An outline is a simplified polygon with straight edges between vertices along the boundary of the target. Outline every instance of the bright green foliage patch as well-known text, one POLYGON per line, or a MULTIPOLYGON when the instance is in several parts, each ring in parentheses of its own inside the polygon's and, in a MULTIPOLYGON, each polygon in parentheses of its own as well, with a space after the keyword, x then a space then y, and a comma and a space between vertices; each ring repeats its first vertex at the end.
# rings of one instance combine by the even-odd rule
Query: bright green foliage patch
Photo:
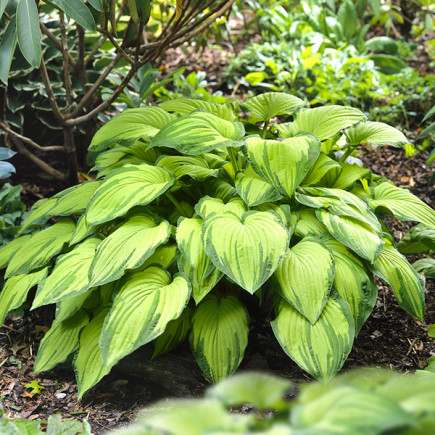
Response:
MULTIPOLYGON (((252 115, 248 119, 234 107, 185 99, 173 100, 158 107, 146 107, 125 111, 108 122, 94 137, 91 148, 96 153, 97 180, 72 187, 35 207, 27 220, 29 224, 54 217, 56 223, 31 236, 22 236, 0 249, 0 267, 5 267, 8 280, 0 295, 0 318, 3 322, 7 312, 23 304, 32 286, 39 285, 32 307, 56 303, 56 319, 40 346, 35 368, 43 371, 67 359, 72 353, 81 396, 98 381, 120 360, 144 344, 154 345, 154 359, 189 338, 196 360, 209 381, 218 381, 237 371, 247 346, 250 320, 244 300, 276 313, 271 325, 278 341, 288 356, 315 378, 329 379, 339 371, 352 348, 354 338, 372 311, 378 293, 373 278, 375 273, 391 285, 401 306, 414 317, 424 318, 424 282, 420 275, 396 249, 380 214, 388 212, 400 219, 422 222, 428 232, 435 227, 435 212, 405 189, 400 189, 357 165, 351 155, 359 143, 404 145, 407 141, 400 132, 384 124, 366 122, 363 113, 350 107, 328 106, 309 109, 295 96, 270 92, 246 101, 240 106, 252 115)), ((422 231, 416 244, 426 244, 427 238, 422 231)), ((429 270, 425 264, 419 270, 429 270)))

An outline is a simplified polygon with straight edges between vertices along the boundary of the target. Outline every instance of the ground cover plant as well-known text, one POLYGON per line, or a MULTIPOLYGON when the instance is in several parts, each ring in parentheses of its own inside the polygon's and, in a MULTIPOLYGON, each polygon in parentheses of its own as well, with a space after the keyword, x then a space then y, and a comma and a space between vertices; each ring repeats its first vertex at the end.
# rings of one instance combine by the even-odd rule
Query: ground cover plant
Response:
POLYGON ((56 319, 42 341, 35 362, 35 371, 47 370, 69 359, 75 368, 80 397, 110 371, 119 360, 146 343, 154 342, 154 358, 189 338, 192 351, 205 376, 214 383, 233 373, 241 362, 247 343, 250 319, 248 307, 260 303, 276 312, 271 327, 283 350, 300 366, 317 379, 329 379, 341 369, 357 335, 373 308, 377 295, 374 274, 390 284, 402 309, 422 320, 424 313, 424 280, 398 251, 380 213, 393 214, 397 219, 421 222, 428 228, 435 228, 435 212, 415 196, 360 166, 350 154, 362 143, 403 146, 408 142, 401 132, 383 123, 369 122, 359 109, 331 105, 308 110, 302 100, 289 94, 265 93, 234 106, 187 99, 172 100, 153 107, 142 107, 124 111, 101 128, 94 137, 89 150, 99 153, 95 161, 97 179, 66 189, 35 208, 23 227, 23 231, 36 220, 53 218, 53 224, 30 238, 19 237, 0 250, 7 281, 0 295, 0 323, 9 311, 22 305, 32 287, 38 285, 32 308, 56 303, 56 319), (291 122, 279 122, 283 116, 291 122))

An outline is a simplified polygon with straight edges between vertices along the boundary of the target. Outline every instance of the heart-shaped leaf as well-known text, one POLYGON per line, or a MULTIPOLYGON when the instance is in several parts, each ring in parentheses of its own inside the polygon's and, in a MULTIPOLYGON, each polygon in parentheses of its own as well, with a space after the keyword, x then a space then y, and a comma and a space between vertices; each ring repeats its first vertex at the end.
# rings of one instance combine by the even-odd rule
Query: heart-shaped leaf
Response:
POLYGON ((251 211, 245 213, 241 217, 233 213, 215 214, 206 220, 203 227, 203 242, 205 251, 216 267, 247 291, 253 293, 270 277, 277 267, 288 247, 290 236, 288 231, 274 214, 266 212, 251 211))

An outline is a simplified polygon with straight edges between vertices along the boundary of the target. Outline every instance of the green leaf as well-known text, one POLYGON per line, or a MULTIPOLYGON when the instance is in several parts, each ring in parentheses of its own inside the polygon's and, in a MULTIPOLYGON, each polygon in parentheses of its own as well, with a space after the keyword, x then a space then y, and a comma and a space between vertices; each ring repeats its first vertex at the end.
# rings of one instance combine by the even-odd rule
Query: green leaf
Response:
POLYGON ((69 355, 77 349, 79 345, 79 335, 82 329, 88 324, 89 320, 88 315, 81 311, 74 316, 62 322, 58 322, 54 321, 49 331, 44 336, 40 344, 34 365, 34 371, 39 372, 49 370, 56 366, 56 365, 65 361, 69 355))
POLYGON ((339 189, 316 187, 306 187, 298 189, 295 195, 297 201, 309 207, 318 208, 323 208, 332 213, 341 216, 347 216, 358 220, 380 233, 382 229, 377 217, 372 213, 365 202, 352 193, 339 189))
POLYGON ((142 265, 145 260, 152 255, 157 247, 167 242, 171 234, 171 225, 165 220, 157 225, 153 218, 144 214, 133 216, 120 226, 97 246, 95 257, 89 271, 90 280, 89 285, 93 287, 113 281, 123 276, 126 269, 134 269, 142 265))
POLYGON ((176 237, 177 244, 180 251, 189 264, 196 270, 198 283, 200 283, 214 271, 214 266, 210 259, 206 254, 204 250, 201 238, 202 236, 202 228, 203 220, 197 216, 193 218, 180 218, 178 222, 176 237))
POLYGON ((243 125, 239 122, 233 123, 220 118, 207 112, 198 110, 174 120, 163 127, 150 143, 149 148, 156 147, 163 147, 174 148, 181 153, 189 155, 200 155, 219 148, 232 147, 239 147, 245 143, 241 139, 245 133, 243 125))
POLYGON ((50 0, 50 2, 54 4, 66 14, 79 24, 81 26, 88 30, 93 31, 95 30, 95 23, 92 15, 89 10, 81 0, 50 0))
POLYGON ((374 391, 364 391, 351 385, 340 385, 317 398, 317 397, 303 404, 297 403, 291 418, 291 422, 296 431, 303 433, 328 434, 373 434, 396 433, 408 433, 401 429, 416 425, 415 419, 399 405, 396 401, 374 391))
POLYGON ((235 408, 244 404, 249 404, 260 410, 273 409, 281 409, 286 407, 283 397, 289 391, 292 386, 292 382, 288 379, 276 377, 266 373, 241 373, 223 381, 207 390, 206 397, 214 398, 218 400, 226 406, 235 408))
POLYGON ((98 237, 88 239, 76 247, 70 252, 58 257, 55 267, 49 276, 39 288, 32 305, 32 309, 52 303, 58 302, 64 299, 77 296, 85 292, 91 287, 88 276, 89 270, 95 254, 95 249, 102 239, 98 237))
POLYGON ((73 233, 75 226, 73 221, 68 219, 59 222, 41 231, 25 241, 18 251, 12 256, 5 273, 6 278, 11 276, 28 272, 43 266, 55 255, 61 251, 65 243, 67 243, 73 233))
POLYGON ((389 37, 385 36, 375 36, 365 41, 364 46, 364 50, 376 51, 381 52, 385 52, 392 55, 397 55, 399 46, 397 42, 393 39, 389 37))
POLYGON ((341 167, 339 163, 334 160, 330 158, 325 154, 321 153, 319 157, 310 171, 304 179, 301 184, 306 186, 318 184, 326 175, 330 171, 339 169, 341 172, 341 167))
POLYGON ((251 211, 244 213, 241 217, 232 213, 216 214, 207 219, 203 226, 203 242, 205 251, 215 266, 248 292, 253 293, 270 277, 279 264, 289 245, 290 236, 288 231, 274 214, 266 212, 251 211))
MULTIPOLYGON (((18 39, 16 28, 16 16, 13 16, 11 20, 8 24, 2 38, 0 45, 0 80, 6 85, 8 81, 9 73, 14 54, 18 39)), ((0 3, 0 9, 6 6, 7 0, 2 0, 0 3)), ((4 15, 0 12, 0 16, 4 15)))
POLYGON ((346 1, 341 2, 340 6, 337 12, 337 20, 341 25, 345 39, 348 43, 351 41, 358 27, 358 22, 357 11, 353 3, 349 0, 344 0, 346 1))
POLYGON ((352 189, 356 182, 361 179, 367 178, 371 175, 371 171, 365 168, 362 168, 356 164, 341 163, 342 170, 337 180, 336 180, 331 188, 348 190, 352 189))
POLYGON ((373 209, 380 207, 384 207, 390 211, 397 219, 406 221, 408 220, 417 221, 422 223, 429 228, 435 228, 435 211, 410 192, 409 190, 400 188, 388 182, 384 182, 377 185, 372 192, 373 200, 369 201, 369 206, 373 209))
POLYGON ((311 109, 307 109, 299 111, 294 122, 279 124, 277 129, 281 137, 290 137, 295 135, 299 132, 310 132, 317 136, 322 141, 333 137, 342 130, 355 124, 360 121, 365 120, 366 116, 360 111, 354 108, 343 106, 330 105, 311 109))
POLYGON ((348 306, 345 302, 329 298, 317 322, 313 325, 301 314, 283 299, 279 304, 277 318, 271 324, 274 333, 284 351, 303 369, 317 379, 327 380, 333 377, 341 368, 351 350, 354 338, 354 328, 352 315, 348 306))
POLYGON ((193 318, 190 336, 190 342, 193 353, 198 364, 206 377, 212 382, 220 381, 236 371, 242 359, 248 342, 249 318, 246 309, 237 298, 231 295, 220 297, 210 293, 197 308, 193 318))
POLYGON ((0 17, 2 17, 5 10, 8 5, 9 1, 10 0, 1 0, 0 3, 0 17))
POLYGON ((35 68, 39 68, 41 60, 42 52, 40 38, 39 18, 38 9, 34 0, 19 0, 16 11, 17 22, 16 27, 18 39, 18 43, 21 51, 27 62, 35 68))
POLYGON ((342 299, 349 303, 353 316, 355 324, 355 330, 357 334, 371 313, 377 300, 378 290, 372 276, 369 276, 360 260, 355 256, 343 245, 328 235, 323 235, 321 238, 327 248, 331 250, 335 260, 335 268, 334 287, 342 299))
POLYGON ((100 381, 106 375, 110 372, 110 368, 104 367, 99 344, 99 341, 105 319, 109 309, 104 309, 96 316, 92 320, 89 324, 85 326, 80 335, 79 349, 74 359, 74 366, 78 387, 78 401, 82 397, 84 393, 100 381))
POLYGON ((236 176, 235 185, 237 192, 244 201, 249 207, 254 206, 268 202, 275 202, 282 198, 282 196, 274 187, 264 180, 253 170, 251 166, 248 166, 243 172, 239 172, 236 176))
POLYGON ((10 242, 0 248, 0 268, 3 268, 8 265, 9 262, 12 255, 24 244, 30 239, 31 235, 24 235, 14 239, 10 242))
POLYGON ((344 131, 347 139, 347 143, 352 146, 356 146, 362 144, 369 144, 377 146, 391 145, 395 147, 401 147, 409 143, 409 142, 402 132, 391 126, 380 122, 362 122, 344 131))
POLYGON ((400 254, 391 244, 386 243, 382 251, 377 259, 374 263, 374 273, 380 277, 390 285, 397 297, 400 306, 410 314, 422 320, 424 315, 424 280, 415 270, 405 257, 400 254))
POLYGON ((384 74, 396 74, 405 69, 409 66, 401 59, 395 56, 384 54, 371 54, 369 57, 375 64, 378 69, 384 74))
POLYGON ((231 212, 239 216, 241 216, 248 210, 246 205, 242 199, 238 198, 232 198, 227 201, 220 198, 212 198, 208 196, 204 196, 195 206, 195 212, 199 215, 204 219, 210 218, 212 214, 221 214, 231 212))
POLYGON ((223 273, 219 270, 213 266, 212 272, 205 278, 203 277, 202 270, 193 268, 181 253, 178 254, 177 261, 179 271, 185 273, 189 279, 192 287, 192 296, 196 304, 197 304, 213 289, 223 276, 223 273))
POLYGON ((93 194, 101 183, 97 181, 89 181, 69 188, 55 195, 34 210, 27 219, 21 229, 21 232, 42 217, 49 218, 55 216, 68 216, 72 214, 80 213, 84 212, 93 194))
POLYGON ((284 141, 266 140, 256 137, 251 137, 247 139, 247 144, 245 151, 250 162, 253 168, 258 175, 272 185, 282 194, 291 197, 296 189, 304 178, 317 159, 320 153, 321 145, 319 141, 313 137, 309 136, 299 136, 293 138, 282 140, 284 141))
POLYGON ((400 241, 397 246, 399 251, 404 254, 418 254, 430 251, 435 251, 435 228, 428 228, 422 224, 418 224, 406 233, 400 241))
POLYGON ((224 201, 228 202, 232 198, 237 196, 237 193, 235 187, 225 180, 221 178, 214 179, 212 178, 206 183, 206 187, 205 185, 207 195, 220 198, 224 201))
POLYGON ((122 358, 162 334, 170 321, 179 317, 189 301, 191 290, 188 282, 183 276, 176 274, 173 281, 167 272, 157 267, 150 267, 142 272, 138 272, 130 276, 124 283, 114 300, 111 310, 106 319, 100 341, 101 351, 105 367, 110 368, 122 358))
POLYGON ((45 268, 34 273, 12 276, 6 281, 3 288, 0 292, 0 326, 3 325, 5 319, 8 312, 21 306, 26 301, 29 290, 36 285, 46 277, 49 268, 45 268))
POLYGON ((197 109, 202 109, 227 121, 233 122, 235 118, 235 115, 230 105, 219 104, 205 101, 197 99, 181 98, 176 98, 178 99, 166 101, 158 105, 168 112, 172 112, 181 115, 187 115, 193 111, 197 109))
POLYGON ((380 253, 384 243, 378 234, 368 225, 351 217, 335 215, 323 209, 317 209, 315 213, 320 222, 324 224, 330 234, 337 240, 349 248, 360 256, 368 260, 373 263, 380 253))
POLYGON ((280 221, 289 231, 291 236, 294 231, 295 222, 293 219, 290 207, 288 204, 276 204, 267 202, 267 203, 261 204, 254 207, 255 210, 271 213, 278 217, 280 221))
POLYGON ((286 300, 314 325, 321 314, 323 309, 327 302, 334 279, 335 270, 334 265, 334 259, 331 253, 320 240, 313 238, 305 238, 290 249, 287 252, 274 274, 272 281, 279 292, 286 300))
POLYGON ((40 385, 39 382, 40 381, 34 380, 30 382, 27 384, 23 386, 28 389, 32 389, 33 390, 29 393, 33 395, 42 393, 41 392, 41 390, 45 389, 45 387, 40 385))
POLYGON ((49 199, 38 201, 32 206, 31 211, 20 230, 20 234, 27 228, 33 224, 38 223, 45 223, 50 217, 49 213, 56 203, 57 200, 54 198, 49 198, 49 199))
POLYGON ((164 167, 174 174, 177 179, 187 175, 191 176, 194 180, 202 181, 211 176, 217 176, 219 169, 214 169, 210 168, 206 160, 203 156, 187 157, 189 156, 161 156, 156 162, 156 166, 164 167))
POLYGON ((168 113, 158 107, 139 107, 141 108, 128 109, 113 118, 99 129, 93 138, 89 147, 89 151, 100 151, 116 143, 127 145, 131 145, 139 139, 155 136, 160 129, 176 117, 168 113))
POLYGON ((88 297, 92 294, 94 289, 89 289, 89 290, 76 296, 71 297, 67 299, 64 299, 56 304, 56 311, 55 318, 57 322, 60 322, 67 319, 71 317, 80 310, 83 306, 88 297))
POLYGON ((315 236, 323 233, 327 233, 328 231, 324 225, 318 220, 313 208, 306 208, 300 209, 297 212, 299 216, 295 230, 295 233, 298 237, 302 238, 310 235, 315 236))
POLYGON ((291 114, 295 112, 299 108, 306 105, 304 101, 292 95, 279 92, 266 92, 244 101, 243 105, 247 107, 252 114, 264 121, 268 121, 278 115, 291 114))
POLYGON ((144 163, 140 165, 127 165, 119 169, 113 170, 95 192, 90 201, 85 215, 87 223, 91 225, 95 225, 106 222, 123 215, 131 208, 138 205, 145 205, 151 202, 169 188, 174 183, 174 176, 166 169, 153 166, 144 163))
POLYGON ((144 263, 141 267, 142 270, 152 265, 159 265, 164 269, 168 269, 175 259, 177 248, 177 244, 170 244, 166 245, 160 245, 155 251, 144 263))
POLYGON ((188 305, 178 318, 169 322, 162 334, 155 339, 154 346, 154 351, 152 355, 151 360, 175 348, 187 338, 191 325, 192 311, 188 305))
POLYGON ((423 275, 427 278, 431 279, 435 279, 435 259, 431 258, 424 258, 419 260, 418 260, 412 264, 413 268, 418 272, 423 275))

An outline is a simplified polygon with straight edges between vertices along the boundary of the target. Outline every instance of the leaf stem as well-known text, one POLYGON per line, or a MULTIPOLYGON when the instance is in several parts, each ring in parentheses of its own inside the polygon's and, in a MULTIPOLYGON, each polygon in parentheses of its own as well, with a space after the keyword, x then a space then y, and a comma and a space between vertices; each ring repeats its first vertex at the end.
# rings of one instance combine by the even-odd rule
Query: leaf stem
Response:
POLYGON ((349 145, 346 151, 341 157, 339 160, 339 163, 341 163, 343 162, 349 157, 356 147, 356 146, 349 145))
POLYGON ((227 147, 227 151, 228 151, 231 163, 235 172, 235 174, 240 171, 240 167, 239 167, 237 155, 235 149, 231 147, 227 147))
POLYGON ((181 206, 179 202, 171 192, 167 191, 165 193, 168 198, 173 204, 181 214, 183 216, 185 216, 185 212, 181 206))
POLYGON ((269 125, 269 121, 271 120, 267 119, 264 124, 263 129, 261 135, 262 138, 265 139, 267 134, 267 130, 269 125))

